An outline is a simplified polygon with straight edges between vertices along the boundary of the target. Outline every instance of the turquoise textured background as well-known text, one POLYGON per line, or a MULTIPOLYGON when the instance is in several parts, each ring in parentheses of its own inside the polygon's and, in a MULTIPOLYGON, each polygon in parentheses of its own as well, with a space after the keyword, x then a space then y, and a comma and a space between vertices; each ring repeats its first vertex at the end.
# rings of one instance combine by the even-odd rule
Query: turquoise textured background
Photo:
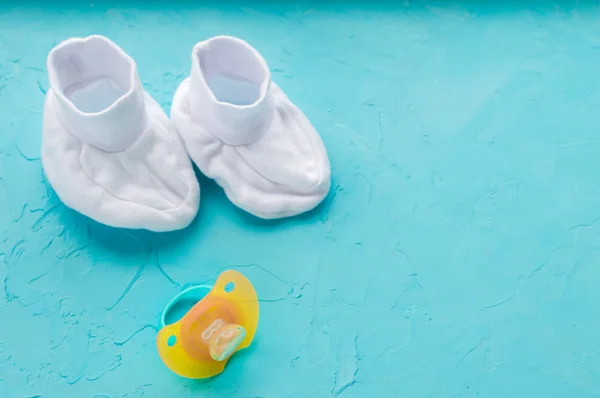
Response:
POLYGON ((382 2, 271 2, 267 3, 131 2, 118 6, 91 0, 82 3, 0 3, 0 398, 235 397, 533 398, 584 398, 600 396, 600 310, 600 9, 597 2, 458 2, 406 1, 393 5, 382 2), (63 207, 45 181, 39 158, 43 101, 48 86, 45 59, 49 50, 65 38, 99 33, 110 37, 136 60, 145 88, 169 111, 174 90, 189 72, 192 45, 216 34, 232 34, 251 42, 266 58, 275 80, 320 130, 332 161, 333 191, 319 209, 293 220, 262 222, 234 208, 215 184, 201 177, 202 199, 198 218, 188 230, 166 234, 116 230, 95 223, 63 207), (261 322, 254 346, 233 358, 224 374, 210 381, 185 381, 170 373, 159 360, 154 343, 160 311, 167 301, 188 285, 213 282, 221 270, 238 269, 253 281, 261 300, 261 322))

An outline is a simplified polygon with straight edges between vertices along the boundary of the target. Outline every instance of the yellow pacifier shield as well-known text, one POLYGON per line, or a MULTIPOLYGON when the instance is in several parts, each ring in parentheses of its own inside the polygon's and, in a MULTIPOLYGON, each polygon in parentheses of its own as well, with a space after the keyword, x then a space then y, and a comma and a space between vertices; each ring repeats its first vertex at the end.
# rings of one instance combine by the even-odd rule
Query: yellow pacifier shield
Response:
POLYGON ((163 327, 157 335, 157 347, 162 360, 170 370, 183 377, 198 379, 214 376, 223 371, 227 361, 233 353, 250 345, 255 334, 258 323, 259 311, 257 295, 250 281, 237 271, 230 270, 222 273, 209 293, 197 303, 177 322, 163 327))

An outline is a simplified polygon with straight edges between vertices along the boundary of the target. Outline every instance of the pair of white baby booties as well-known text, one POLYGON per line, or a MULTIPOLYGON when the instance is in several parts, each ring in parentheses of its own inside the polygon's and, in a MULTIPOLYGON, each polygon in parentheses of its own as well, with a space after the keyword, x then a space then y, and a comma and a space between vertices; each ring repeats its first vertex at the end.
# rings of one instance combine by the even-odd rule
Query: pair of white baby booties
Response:
POLYGON ((101 223, 116 227, 157 231, 170 231, 187 227, 197 214, 200 200, 200 189, 190 158, 206 176, 215 180, 234 204, 252 214, 266 219, 292 216, 311 210, 323 200, 330 188, 330 165, 322 140, 309 121, 272 80, 264 58, 244 40, 220 35, 193 46, 191 73, 181 84, 174 95, 170 121, 161 107, 143 88, 133 59, 106 37, 95 35, 84 38, 70 38, 52 49, 47 60, 50 88, 47 93, 43 122, 42 161, 48 181, 65 205, 101 223))

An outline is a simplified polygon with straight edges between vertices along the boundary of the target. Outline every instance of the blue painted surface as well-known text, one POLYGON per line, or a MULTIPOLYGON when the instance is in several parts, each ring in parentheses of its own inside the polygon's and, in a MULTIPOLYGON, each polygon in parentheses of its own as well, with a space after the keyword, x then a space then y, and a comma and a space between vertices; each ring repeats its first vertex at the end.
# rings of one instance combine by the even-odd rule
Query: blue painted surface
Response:
POLYGON ((0 5, 0 397, 322 397, 461 398, 552 397, 585 398, 599 396, 600 202, 600 29, 600 10, 590 2, 499 2, 407 2, 398 6, 369 2, 319 5, 315 3, 128 5, 117 8, 90 1, 67 5, 56 3, 11 7, 7 1, 0 5), (109 229, 64 209, 45 182, 39 160, 42 106, 47 85, 45 56, 62 39, 94 33, 108 35, 137 60, 145 88, 168 110, 177 84, 188 74, 191 45, 218 33, 242 37, 264 54, 275 79, 321 132, 332 162, 334 189, 324 204, 310 214, 282 222, 263 222, 237 211, 214 184, 202 178, 202 209, 193 225, 184 231, 162 235, 109 229), (184 380, 170 373, 160 361, 153 342, 162 307, 188 284, 210 283, 226 268, 237 268, 253 281, 261 299, 261 322, 254 346, 234 358, 222 376, 203 382, 184 380))

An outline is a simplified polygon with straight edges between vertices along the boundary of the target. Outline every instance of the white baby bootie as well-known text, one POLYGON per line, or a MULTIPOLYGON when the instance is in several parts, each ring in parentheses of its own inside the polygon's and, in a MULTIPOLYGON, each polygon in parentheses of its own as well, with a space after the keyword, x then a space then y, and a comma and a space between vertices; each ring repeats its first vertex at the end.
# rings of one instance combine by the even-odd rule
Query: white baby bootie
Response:
POLYGON ((322 140, 309 121, 271 79, 270 71, 263 57, 245 41, 233 37, 219 36, 197 44, 193 49, 191 76, 180 85, 174 97, 171 116, 192 159, 204 174, 216 181, 235 205, 261 218, 277 218, 296 215, 312 209, 324 199, 330 187, 330 165, 322 140))
POLYGON ((158 103, 143 90, 135 62, 114 43, 102 36, 90 36, 86 38, 72 38, 60 44, 51 51, 47 60, 50 88, 47 93, 43 121, 42 160, 47 179, 63 202, 69 207, 99 222, 116 227, 166 231, 180 229, 188 226, 197 213, 199 202, 199 186, 190 161, 174 127, 158 103))

